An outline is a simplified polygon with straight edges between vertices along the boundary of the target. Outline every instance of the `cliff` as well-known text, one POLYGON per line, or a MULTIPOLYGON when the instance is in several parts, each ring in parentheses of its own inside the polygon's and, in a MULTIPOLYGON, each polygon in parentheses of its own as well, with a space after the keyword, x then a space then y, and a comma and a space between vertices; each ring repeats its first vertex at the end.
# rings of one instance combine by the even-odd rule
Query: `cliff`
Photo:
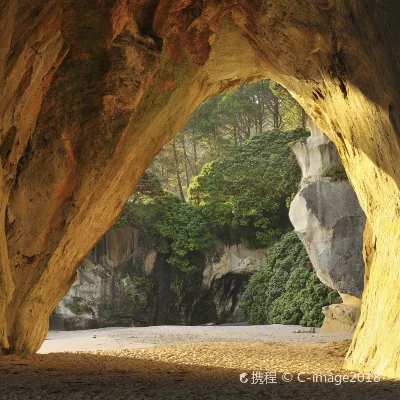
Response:
POLYGON ((359 319, 361 300, 364 287, 364 261, 362 256, 363 242, 363 233, 365 225, 365 215, 360 206, 355 193, 344 171, 339 155, 333 142, 320 130, 312 123, 312 129, 311 136, 296 142, 291 145, 302 171, 302 179, 299 191, 291 203, 289 216, 295 229, 306 248, 314 269, 322 282, 333 289, 338 291, 343 300, 343 304, 324 307, 325 321, 321 331, 340 332, 353 332, 359 319))
POLYGON ((219 243, 209 260, 199 260, 199 271, 190 277, 190 281, 181 296, 177 295, 171 287, 173 272, 162 254, 157 253, 154 242, 139 230, 131 227, 125 227, 120 230, 107 232, 79 267, 77 279, 50 317, 50 329, 67 330, 95 328, 111 326, 139 326, 173 324, 194 324, 219 323, 243 321, 243 317, 237 307, 250 275, 259 268, 266 256, 264 250, 250 250, 240 245, 226 246, 219 243))

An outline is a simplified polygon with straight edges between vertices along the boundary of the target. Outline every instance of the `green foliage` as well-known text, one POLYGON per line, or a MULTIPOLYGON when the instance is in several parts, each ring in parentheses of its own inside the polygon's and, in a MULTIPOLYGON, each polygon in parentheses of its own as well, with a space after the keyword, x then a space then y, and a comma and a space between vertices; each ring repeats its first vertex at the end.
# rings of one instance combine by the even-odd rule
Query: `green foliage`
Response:
POLYGON ((320 326, 323 320, 322 307, 337 301, 338 297, 337 293, 331 291, 319 281, 315 273, 307 268, 308 257, 304 247, 294 231, 283 236, 281 240, 271 248, 266 264, 257 272, 251 278, 241 302, 240 306, 246 316, 248 322, 252 324, 267 324, 271 323, 290 324, 300 324, 304 326, 320 326))
POLYGON ((269 80, 263 80, 255 83, 243 85, 230 92, 213 97, 202 103, 192 115, 188 123, 177 135, 173 143, 167 144, 153 161, 150 167, 152 171, 156 173, 161 180, 164 188, 172 193, 179 194, 186 191, 194 178, 205 164, 221 156, 228 155, 253 135, 270 130, 293 130, 300 127, 305 128, 302 109, 285 88, 269 80))
MULTIPOLYGON (((194 282, 201 273, 199 267, 213 248, 213 240, 217 238, 227 244, 243 242, 249 247, 269 247, 291 229, 287 210, 300 182, 300 171, 288 143, 306 137, 305 129, 295 129, 303 125, 302 110, 283 87, 266 79, 254 84, 241 86, 237 90, 214 97, 205 102, 195 111, 186 127, 163 149, 143 176, 136 190, 126 204, 119 220, 113 228, 117 230, 126 225, 135 226, 148 238, 155 241, 157 251, 165 256, 172 269, 171 289, 180 300, 194 289, 194 282)), ((322 317, 321 308, 330 296, 328 289, 319 282, 315 274, 306 269, 307 255, 298 237, 291 232, 274 246, 267 263, 251 280, 241 305, 251 323, 300 323, 306 325, 319 325, 322 317)), ((146 303, 148 295, 153 289, 153 282, 136 276, 134 281, 124 289, 124 298, 129 304, 134 301, 141 305, 146 303)))
POLYGON ((71 310, 75 315, 79 315, 93 313, 93 309, 92 308, 82 297, 77 296, 73 296, 69 299, 66 299, 66 301, 64 301, 65 306, 71 310))
POLYGON ((321 174, 322 177, 330 177, 332 181, 336 181, 349 179, 348 178, 346 172, 343 165, 341 164, 333 164, 324 168, 321 174))
POLYGON ((145 171, 142 175, 138 185, 137 185, 134 196, 138 198, 142 196, 151 196, 149 197, 159 196, 163 194, 163 190, 161 182, 157 176, 153 173, 149 171, 145 171))
POLYGON ((111 227, 111 231, 113 231, 115 232, 120 230, 128 224, 128 220, 127 215, 123 214, 121 214, 119 218, 115 224, 111 227))
POLYGON ((128 219, 131 217, 130 212, 132 204, 138 201, 142 198, 154 198, 158 196, 163 196, 164 193, 161 182, 157 176, 153 173, 149 171, 145 171, 142 175, 140 180, 136 188, 134 193, 128 201, 124 208, 124 209, 117 221, 111 229, 113 231, 118 231, 131 222, 133 222, 128 219))
POLYGON ((142 290, 141 286, 138 286, 135 281, 134 282, 130 282, 122 286, 120 296, 121 301, 120 306, 122 309, 126 307, 129 309, 133 306, 136 310, 145 310, 147 303, 148 292, 146 290, 142 290))
POLYGON ((170 289, 175 293, 179 300, 182 300, 183 295, 184 281, 182 277, 183 276, 176 275, 172 280, 170 285, 170 289))
POLYGON ((161 194, 142 194, 138 197, 136 191, 131 198, 126 204, 122 213, 119 223, 127 224, 136 227, 149 237, 155 239, 157 246, 156 250, 160 253, 168 255, 167 262, 173 266, 184 272, 189 272, 198 268, 196 261, 199 255, 208 252, 211 247, 212 241, 212 237, 208 227, 208 224, 198 207, 184 202, 176 196, 162 191, 161 194))
POLYGON ((152 279, 144 277, 138 276, 134 276, 133 280, 133 284, 138 290, 139 288, 141 289, 146 293, 150 293, 154 288, 155 287, 155 283, 152 279))
POLYGON ((288 214, 286 199, 291 198, 296 191, 300 176, 300 171, 293 153, 288 147, 288 143, 305 136, 306 132, 301 129, 285 132, 273 131, 254 136, 236 149, 231 155, 222 157, 204 166, 200 174, 194 180, 189 189, 189 201, 199 206, 216 234, 223 239, 230 241, 246 239, 251 247, 264 247, 281 236, 289 227, 288 214))

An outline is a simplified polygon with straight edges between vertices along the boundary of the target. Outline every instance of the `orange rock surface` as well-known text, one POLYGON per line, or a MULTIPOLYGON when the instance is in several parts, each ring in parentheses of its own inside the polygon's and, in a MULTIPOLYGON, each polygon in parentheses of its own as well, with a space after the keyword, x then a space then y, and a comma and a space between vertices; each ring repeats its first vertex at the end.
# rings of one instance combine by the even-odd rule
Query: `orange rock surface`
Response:
POLYGON ((71 285, 78 264, 117 217, 124 203, 151 159, 187 120, 193 110, 208 97, 245 83, 269 77, 288 88, 317 123, 334 141, 369 222, 366 244, 368 283, 364 296, 360 321, 346 364, 349 368, 365 369, 399 377, 400 329, 399 243, 400 235, 400 145, 400 84, 400 31, 398 27, 400 4, 396 1, 294 0, 176 0, 79 0, 1 0, 0 7, 0 343, 1 351, 21 354, 35 352, 45 338, 49 314, 71 285))

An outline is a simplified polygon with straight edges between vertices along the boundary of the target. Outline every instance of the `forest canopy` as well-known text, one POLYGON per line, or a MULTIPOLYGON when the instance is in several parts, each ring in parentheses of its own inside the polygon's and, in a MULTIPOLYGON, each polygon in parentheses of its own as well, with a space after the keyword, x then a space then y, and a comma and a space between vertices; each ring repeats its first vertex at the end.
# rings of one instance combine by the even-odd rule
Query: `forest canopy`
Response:
POLYGON ((228 156, 253 135, 269 131, 292 131, 298 128, 306 129, 306 115, 304 111, 299 105, 283 87, 270 80, 265 80, 252 84, 244 85, 233 91, 213 97, 202 104, 192 115, 186 126, 182 128, 172 141, 165 146, 150 166, 150 171, 157 175, 165 189, 178 195, 183 199, 187 199, 187 191, 194 177, 198 175, 204 165, 222 156, 228 156))
POLYGON ((190 203, 195 204, 201 208, 215 234, 226 242, 236 243, 245 240, 248 247, 266 247, 276 240, 291 227, 288 217, 288 202, 296 192, 300 177, 300 172, 295 157, 287 145, 291 142, 306 136, 306 131, 299 129, 292 131, 278 131, 274 130, 253 136, 229 155, 222 156, 204 166, 200 174, 195 178, 188 191, 190 203))

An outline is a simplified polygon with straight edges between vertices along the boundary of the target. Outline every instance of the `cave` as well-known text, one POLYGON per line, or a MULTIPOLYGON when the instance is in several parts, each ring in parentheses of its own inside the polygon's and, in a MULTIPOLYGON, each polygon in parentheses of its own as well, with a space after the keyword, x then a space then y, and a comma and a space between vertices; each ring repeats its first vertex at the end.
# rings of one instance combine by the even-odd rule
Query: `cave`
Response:
POLYGON ((107 1, 5 0, 0 3, 0 185, 2 191, 0 209, 0 347, 3 353, 30 354, 38 350, 47 333, 49 315, 74 281, 76 268, 105 231, 115 222, 126 200, 154 155, 170 140, 201 102, 210 96, 230 90, 244 83, 270 78, 287 88, 317 124, 335 143, 368 221, 364 235, 365 283, 360 321, 347 357, 346 368, 378 372, 389 377, 400 378, 397 356, 400 350, 398 307, 400 300, 398 264, 400 231, 399 169, 400 101, 400 31, 398 27, 400 4, 394 0, 306 0, 300 3, 289 0, 202 1, 198 0, 113 0, 107 1))

